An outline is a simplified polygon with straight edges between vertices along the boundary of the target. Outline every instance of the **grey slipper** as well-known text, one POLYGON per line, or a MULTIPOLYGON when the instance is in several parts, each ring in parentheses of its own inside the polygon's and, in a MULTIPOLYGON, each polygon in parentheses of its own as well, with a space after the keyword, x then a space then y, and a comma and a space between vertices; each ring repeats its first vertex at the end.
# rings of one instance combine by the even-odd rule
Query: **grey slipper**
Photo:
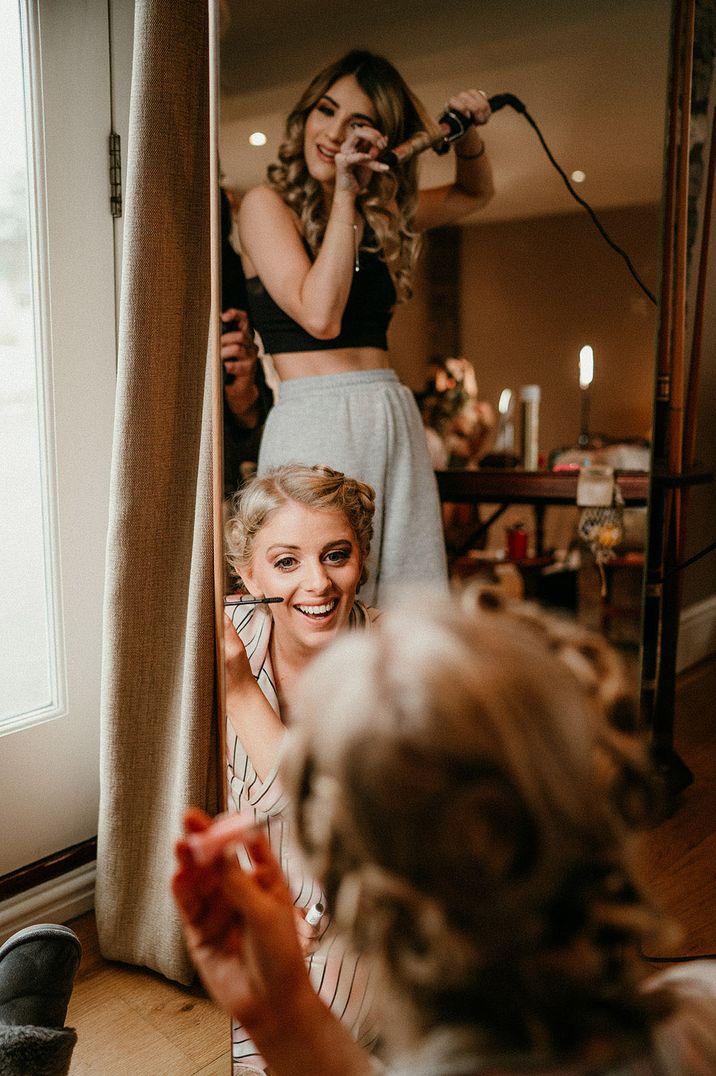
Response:
POLYGON ((73 1028, 60 1029, 31 1026, 0 1025, 0 1076, 68 1076, 73 1051, 78 1036, 73 1028))
POLYGON ((81 959, 81 945, 76 935, 68 926, 51 924, 39 924, 22 929, 10 937, 0 948, 0 1025, 32 1025, 36 1027, 62 1029, 75 977, 81 959))

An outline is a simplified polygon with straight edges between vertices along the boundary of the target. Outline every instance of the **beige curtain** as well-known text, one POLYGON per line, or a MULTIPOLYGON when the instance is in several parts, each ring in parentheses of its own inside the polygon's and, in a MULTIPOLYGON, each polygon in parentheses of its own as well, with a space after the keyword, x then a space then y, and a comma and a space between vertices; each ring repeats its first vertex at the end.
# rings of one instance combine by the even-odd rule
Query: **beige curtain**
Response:
POLYGON ((209 161, 207 11, 201 0, 137 0, 127 183, 118 380, 105 605, 100 808, 96 910, 101 949, 106 957, 147 966, 183 983, 193 978, 169 889, 174 841, 189 803, 216 810, 216 724, 214 718, 214 631, 212 566, 211 427, 210 386, 207 358, 210 293, 209 161))

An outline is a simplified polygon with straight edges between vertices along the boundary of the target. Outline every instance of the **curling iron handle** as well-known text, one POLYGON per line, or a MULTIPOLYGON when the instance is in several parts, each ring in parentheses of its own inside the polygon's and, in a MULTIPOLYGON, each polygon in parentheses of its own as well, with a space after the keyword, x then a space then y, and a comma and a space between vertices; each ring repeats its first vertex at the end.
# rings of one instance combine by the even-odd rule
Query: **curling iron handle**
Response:
MULTIPOLYGON (((449 108, 440 117, 438 122, 441 127, 446 126, 450 129, 446 139, 449 143, 463 136, 466 132, 468 127, 475 122, 471 114, 466 114, 449 108)), ((487 99, 492 113, 498 111, 508 105, 520 113, 526 112, 526 107, 521 100, 511 93, 500 93, 487 99)))
POLYGON ((508 105, 518 112, 523 113, 526 111, 526 107, 522 101, 514 95, 509 93, 502 93, 489 98, 488 102, 493 113, 508 105))
MULTIPOLYGON (((445 154, 449 148, 450 144, 464 136, 469 126, 473 125, 475 121, 472 115, 463 113, 453 109, 449 109, 441 115, 438 122, 440 130, 444 133, 444 140, 433 147, 439 155, 445 154)), ((488 103, 493 113, 508 105, 520 112, 525 112, 525 105, 515 96, 508 93, 501 93, 488 98, 488 103)))

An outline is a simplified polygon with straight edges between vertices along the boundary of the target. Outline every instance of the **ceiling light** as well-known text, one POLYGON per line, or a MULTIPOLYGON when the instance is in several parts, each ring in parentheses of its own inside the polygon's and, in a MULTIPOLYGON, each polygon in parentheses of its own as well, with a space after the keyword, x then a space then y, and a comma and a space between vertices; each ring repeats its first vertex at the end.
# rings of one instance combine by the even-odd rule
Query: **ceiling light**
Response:
POLYGON ((585 181, 586 175, 583 171, 579 170, 572 171, 571 177, 572 181, 576 183, 581 183, 585 181))
POLYGON ((249 137, 249 143, 253 146, 264 146, 267 142, 267 136, 263 132, 257 131, 252 133, 249 137))

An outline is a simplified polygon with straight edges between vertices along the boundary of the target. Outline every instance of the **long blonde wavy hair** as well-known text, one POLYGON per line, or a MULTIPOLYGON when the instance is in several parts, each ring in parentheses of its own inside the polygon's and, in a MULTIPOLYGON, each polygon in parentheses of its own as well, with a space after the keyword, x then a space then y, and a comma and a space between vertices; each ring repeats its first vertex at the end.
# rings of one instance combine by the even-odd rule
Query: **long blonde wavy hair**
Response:
MULTIPOLYGON (((303 236, 314 255, 319 251, 327 221, 321 185, 309 174, 304 155, 304 134, 307 117, 330 87, 344 76, 353 75, 363 91, 372 101, 378 117, 378 125, 391 147, 400 143, 419 130, 433 129, 435 125, 394 66, 385 58, 363 50, 354 50, 317 73, 287 118, 285 137, 278 150, 278 162, 268 167, 268 183, 299 217, 303 236)), ((419 253, 420 239, 413 226, 418 193, 417 176, 417 161, 415 157, 406 164, 388 173, 374 173, 366 190, 358 196, 357 207, 367 224, 361 248, 367 251, 381 252, 395 285, 399 302, 410 297, 412 272, 419 253)))
POLYGON ((381 967, 391 995, 411 1005, 417 1032, 452 1023, 471 1030, 487 1055, 516 1051, 553 1060, 582 1056, 596 1040, 624 1054, 648 1050, 652 1027, 671 1010, 668 994, 641 993, 641 946, 658 938, 666 926, 643 889, 632 853, 631 833, 651 815, 653 786, 630 690, 617 658, 602 639, 527 606, 506 607, 489 593, 477 610, 434 598, 383 614, 371 632, 338 640, 312 664, 293 705, 294 744, 286 754, 284 778, 295 802, 298 834, 310 866, 323 884, 337 926, 381 967))

